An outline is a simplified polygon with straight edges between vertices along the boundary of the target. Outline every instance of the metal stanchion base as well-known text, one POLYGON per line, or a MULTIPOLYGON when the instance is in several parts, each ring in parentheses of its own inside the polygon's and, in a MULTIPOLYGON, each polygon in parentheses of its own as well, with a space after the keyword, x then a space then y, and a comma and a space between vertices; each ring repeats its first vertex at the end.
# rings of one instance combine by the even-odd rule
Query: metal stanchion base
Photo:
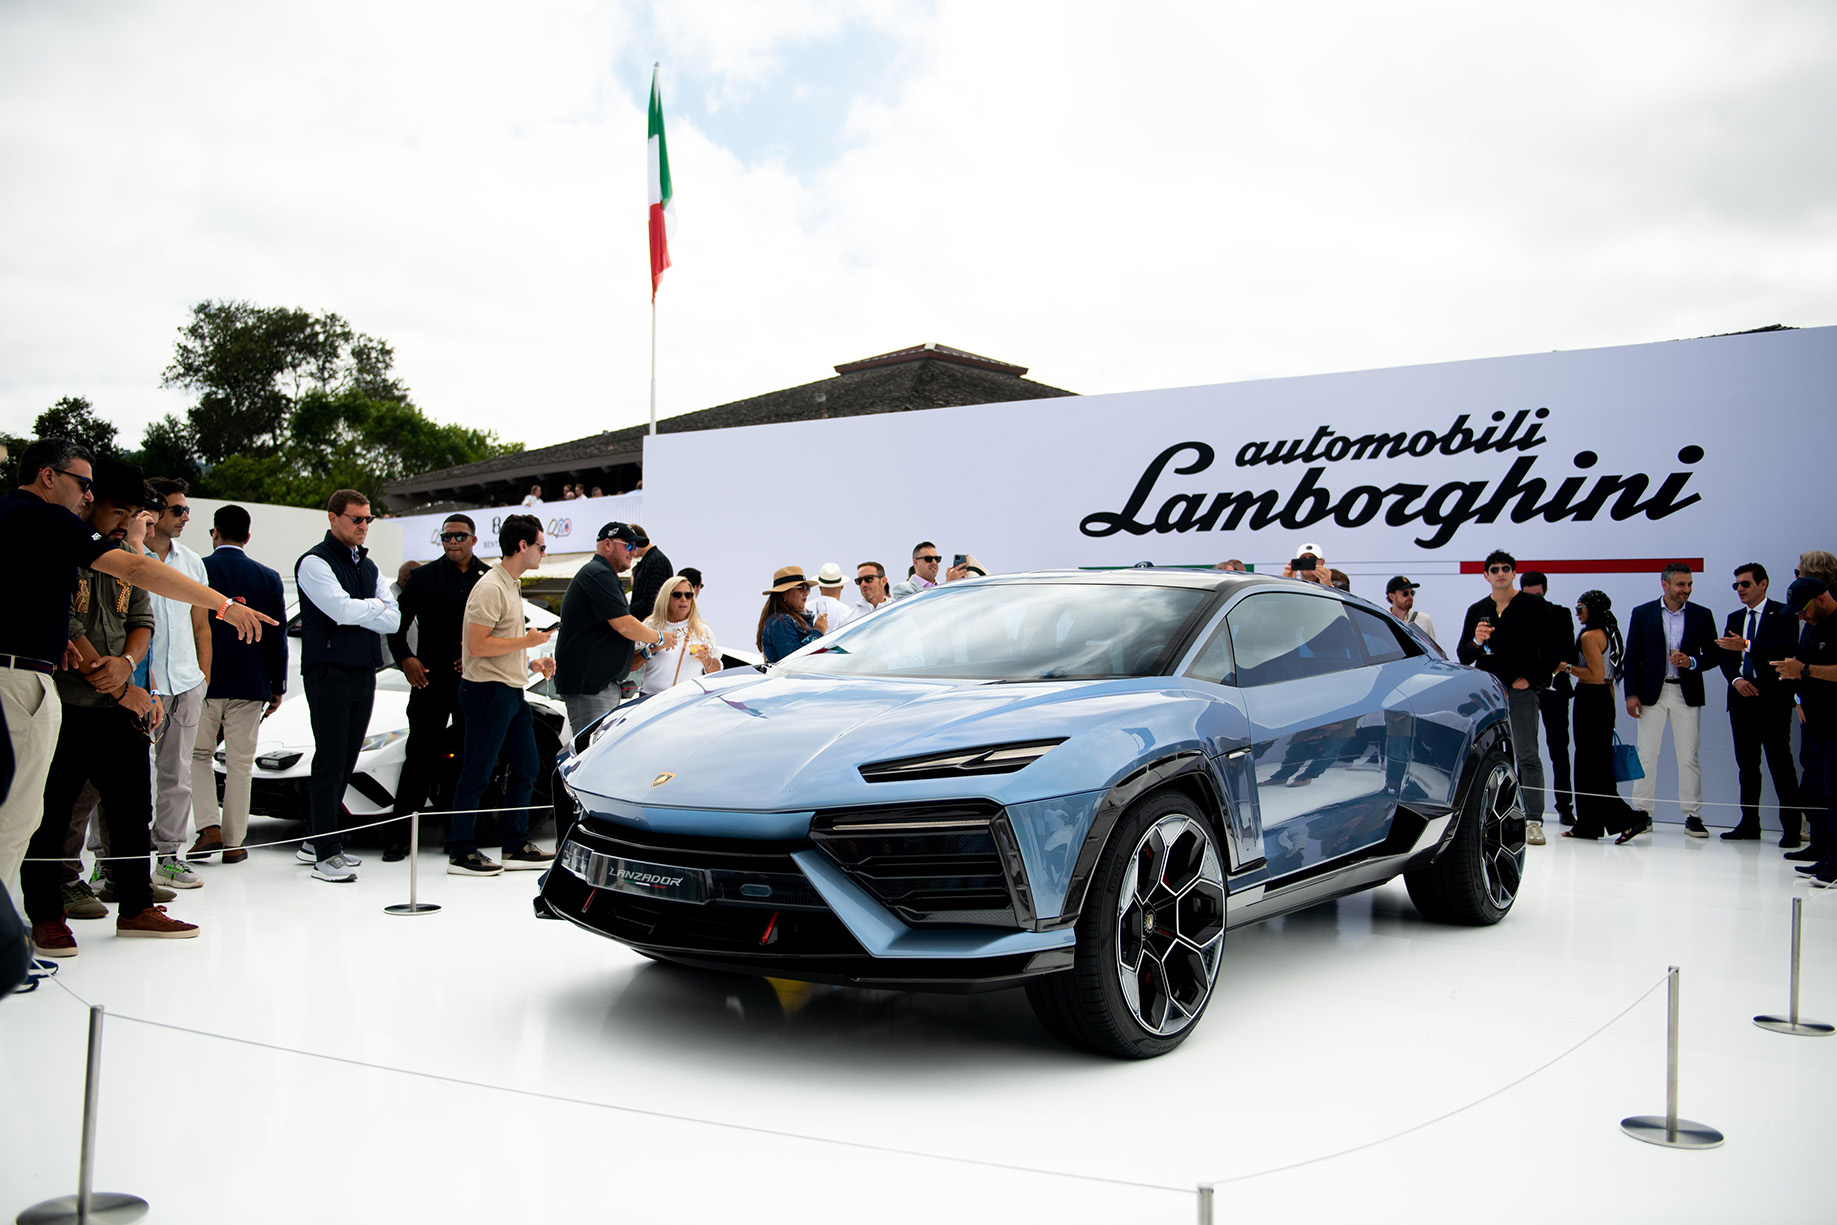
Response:
MULTIPOLYGON (((120 1225, 139 1220, 149 1212, 149 1203, 140 1197, 121 1193, 92 1193, 91 1208, 87 1221, 101 1225, 120 1225)), ((71 1195, 48 1200, 28 1208, 16 1218, 16 1225, 62 1225, 79 1222, 78 1197, 71 1195)))
POLYGON ((438 912, 442 907, 437 904, 412 902, 410 903, 394 904, 383 907, 385 913, 395 915, 417 915, 438 912))
POLYGON ((1802 1020, 1795 1022, 1788 1017, 1765 1015, 1752 1018, 1758 1027, 1774 1032, 1800 1036, 1829 1036, 1837 1031, 1837 1026, 1821 1022, 1802 1020))
POLYGON ((1718 1147, 1724 1143, 1725 1137, 1721 1132, 1704 1124, 1680 1118, 1676 1122, 1675 1130, 1668 1129, 1666 1116, 1634 1116, 1621 1120, 1622 1131, 1631 1137, 1654 1145, 1684 1149, 1708 1149, 1718 1147))

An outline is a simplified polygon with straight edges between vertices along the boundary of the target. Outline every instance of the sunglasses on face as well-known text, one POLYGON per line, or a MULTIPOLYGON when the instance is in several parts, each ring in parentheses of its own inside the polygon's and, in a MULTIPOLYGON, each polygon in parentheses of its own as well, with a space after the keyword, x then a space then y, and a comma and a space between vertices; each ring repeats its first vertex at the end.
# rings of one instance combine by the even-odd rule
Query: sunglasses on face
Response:
POLYGON ((670 598, 674 600, 682 600, 687 601, 693 599, 693 592, 672 592, 670 598))
POLYGON ((82 476, 70 471, 54 468, 53 471, 58 474, 67 476, 77 482, 81 492, 88 493, 91 489, 93 482, 92 478, 82 476))
POLYGON ((1499 565, 1487 567, 1487 574, 1508 574, 1513 573, 1515 568, 1511 566, 1499 565))
POLYGON ((177 517, 185 518, 190 516, 191 511, 188 505, 181 504, 163 508, 169 513, 171 513, 177 517))
POLYGON ((1750 580, 1738 580, 1732 584, 1732 589, 1738 591, 1751 588, 1758 584, 1750 580))
POLYGON ((356 525, 363 526, 375 521, 376 516, 372 515, 352 515, 347 513, 342 516, 349 519, 356 525))
POLYGON ((865 585, 879 580, 884 576, 874 575, 857 577, 854 581, 859 585, 865 585))
POLYGON ((929 555, 925 556, 917 556, 912 559, 916 562, 934 564, 941 562, 941 556, 937 555, 929 555))
POLYGON ((444 532, 440 534, 439 539, 442 543, 461 542, 472 538, 472 534, 468 532, 444 532))

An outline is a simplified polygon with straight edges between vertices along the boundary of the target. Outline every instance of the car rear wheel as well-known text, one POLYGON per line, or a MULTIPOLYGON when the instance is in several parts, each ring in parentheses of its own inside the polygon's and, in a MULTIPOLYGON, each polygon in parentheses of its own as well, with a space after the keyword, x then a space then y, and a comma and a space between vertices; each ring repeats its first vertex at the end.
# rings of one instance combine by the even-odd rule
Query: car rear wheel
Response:
POLYGON ((1027 996, 1037 1016, 1051 1033, 1074 1046, 1121 1058, 1147 1058, 1171 1051, 1190 1033, 1210 999, 1222 957, 1225 922, 1224 860, 1214 830, 1192 800, 1177 792, 1163 792, 1137 803, 1119 823, 1099 864, 1081 914, 1073 969, 1030 983, 1027 996))
POLYGON ((1514 764, 1503 748, 1494 748, 1482 760, 1475 780, 1468 790, 1454 838, 1433 862, 1403 875, 1412 902, 1425 917, 1435 921, 1466 925, 1491 925, 1502 919, 1512 906, 1522 882, 1525 852, 1525 821, 1514 764))

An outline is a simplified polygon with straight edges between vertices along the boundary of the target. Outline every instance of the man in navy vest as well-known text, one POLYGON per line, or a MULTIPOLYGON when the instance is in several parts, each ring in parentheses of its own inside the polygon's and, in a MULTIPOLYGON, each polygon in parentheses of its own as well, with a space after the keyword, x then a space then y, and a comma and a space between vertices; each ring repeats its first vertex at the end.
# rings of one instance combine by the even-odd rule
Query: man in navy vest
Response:
POLYGON ((365 494, 341 488, 327 500, 328 530, 324 540, 297 560, 295 571, 302 620, 301 649, 303 685, 308 702, 315 745, 309 787, 311 840, 303 844, 297 858, 313 864, 313 877, 332 882, 355 882, 358 860, 343 854, 339 817, 372 710, 376 671, 384 664, 381 636, 399 628, 399 611, 363 545, 373 516, 365 494))
MULTIPOLYGON (((191 759, 193 810, 197 836, 186 857, 200 861, 221 850, 223 864, 243 862, 249 855, 242 847, 249 812, 252 768, 261 721, 278 709, 286 688, 287 649, 286 634, 269 634, 259 643, 243 643, 226 624, 212 624, 212 666, 191 759), (225 746, 226 777, 221 814, 219 821, 213 762, 219 731, 225 746)), ((285 621, 284 594, 280 574, 246 555, 252 516, 240 505, 224 505, 215 511, 211 535, 216 549, 202 560, 212 587, 280 621, 285 621)))

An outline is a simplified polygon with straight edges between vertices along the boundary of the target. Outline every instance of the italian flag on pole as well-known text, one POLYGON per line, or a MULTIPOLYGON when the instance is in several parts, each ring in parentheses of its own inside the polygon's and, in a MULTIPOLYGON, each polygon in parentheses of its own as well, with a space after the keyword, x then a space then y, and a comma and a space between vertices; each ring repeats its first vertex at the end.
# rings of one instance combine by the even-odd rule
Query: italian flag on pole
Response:
POLYGON ((649 232, 651 274, 654 302, 658 284, 664 270, 671 266, 668 245, 668 232, 674 222, 673 197, 656 65, 654 66, 653 81, 649 102, 648 134, 649 232))

